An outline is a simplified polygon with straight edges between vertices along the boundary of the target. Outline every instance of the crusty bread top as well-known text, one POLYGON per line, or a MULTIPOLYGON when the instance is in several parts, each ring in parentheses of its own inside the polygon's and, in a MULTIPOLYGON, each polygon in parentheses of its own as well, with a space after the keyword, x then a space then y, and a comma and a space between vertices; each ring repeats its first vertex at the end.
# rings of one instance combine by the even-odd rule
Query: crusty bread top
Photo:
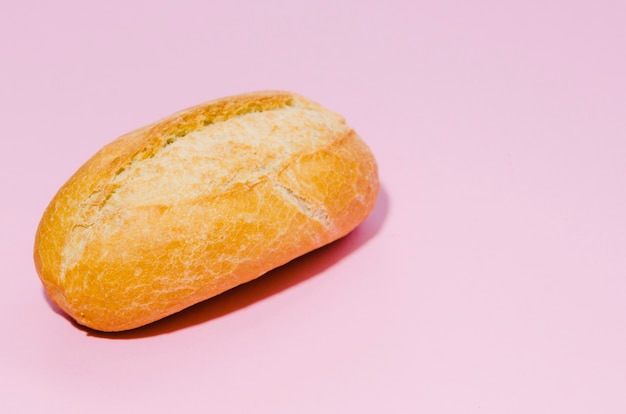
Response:
POLYGON ((378 189, 376 165, 367 148, 340 116, 306 99, 292 93, 271 91, 248 94, 218 100, 187 109, 124 136, 106 146, 87 162, 59 191, 44 214, 36 237, 35 262, 41 278, 53 301, 80 322, 104 330, 125 329, 149 322, 155 312, 164 316, 261 274, 295 257, 344 235, 360 222, 373 206, 378 189), (311 234, 285 237, 285 243, 306 244, 301 247, 288 246, 270 259, 243 259, 237 265, 234 253, 251 245, 274 249, 281 248, 270 238, 278 236, 268 223, 286 221, 284 229, 301 230, 311 234), (201 293, 191 293, 191 282, 169 287, 154 281, 171 278, 159 268, 178 273, 203 272, 215 278, 201 293), (227 247, 228 241, 220 239, 219 228, 207 215, 243 223, 255 223, 258 240, 251 240, 252 234, 224 233, 236 248, 227 247), (121 311, 127 316, 134 312, 140 315, 123 327, 119 316, 110 316, 111 322, 93 322, 90 305, 99 303, 101 312, 121 311), (161 310, 148 309, 158 297, 157 293, 122 300, 123 294, 142 285, 151 284, 153 290, 163 289, 161 310), (261 196, 276 200, 272 212, 256 204, 261 196), (221 282, 218 273, 225 271, 234 275, 232 282, 221 282), (180 248, 184 258, 165 257, 159 248, 173 254, 180 248), (333 183, 332 170, 339 173, 341 183, 333 183), (321 168, 306 160, 314 160, 328 171, 315 171, 321 168), (176 240, 176 232, 183 234, 185 239, 176 240), (140 245, 144 242, 152 246, 148 249, 140 245), (230 265, 220 267, 220 260, 230 265))

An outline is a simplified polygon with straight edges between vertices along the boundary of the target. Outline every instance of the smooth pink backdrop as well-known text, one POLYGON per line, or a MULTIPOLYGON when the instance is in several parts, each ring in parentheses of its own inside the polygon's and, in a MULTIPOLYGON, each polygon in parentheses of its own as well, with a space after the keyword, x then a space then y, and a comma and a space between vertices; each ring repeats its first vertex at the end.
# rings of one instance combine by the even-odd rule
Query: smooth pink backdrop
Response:
POLYGON ((240 1, 24 1, 4 2, 0 16, 0 118, 2 122, 0 236, 2 283, 0 290, 0 413, 165 413, 178 412, 265 413, 626 413, 626 3, 622 1, 240 1), (32 243, 40 216, 57 189, 92 153, 117 136, 180 109, 213 98, 258 89, 288 89, 305 95, 344 115, 370 145, 379 162, 382 190, 376 211, 352 235, 242 287, 148 327, 120 335, 100 335, 73 325, 48 303, 32 264, 32 243))

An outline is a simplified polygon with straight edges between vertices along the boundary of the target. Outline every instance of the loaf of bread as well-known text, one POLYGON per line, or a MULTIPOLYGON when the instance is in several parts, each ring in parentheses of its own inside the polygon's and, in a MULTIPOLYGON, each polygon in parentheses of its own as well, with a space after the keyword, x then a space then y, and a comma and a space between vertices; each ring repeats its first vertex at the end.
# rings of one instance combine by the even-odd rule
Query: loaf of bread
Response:
POLYGON ((82 166, 60 189, 44 213, 36 234, 34 253, 36 269, 51 301, 82 325, 101 331, 122 331, 148 324, 256 278, 289 261, 346 235, 368 216, 374 206, 379 188, 376 162, 368 147, 340 116, 296 94, 268 91, 223 98, 187 109, 123 136, 104 147, 82 166))

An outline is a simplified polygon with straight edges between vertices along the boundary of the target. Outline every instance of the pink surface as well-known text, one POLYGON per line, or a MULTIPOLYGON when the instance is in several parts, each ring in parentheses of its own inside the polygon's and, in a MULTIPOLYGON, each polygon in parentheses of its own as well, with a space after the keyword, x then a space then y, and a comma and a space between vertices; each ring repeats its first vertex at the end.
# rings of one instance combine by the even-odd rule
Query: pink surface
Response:
POLYGON ((424 1, 324 1, 275 1, 81 2, 9 1, 0 12, 0 113, 4 146, 0 154, 0 257, 3 276, 0 292, 0 412, 103 413, 107 412, 334 413, 626 413, 626 53, 626 4, 622 1, 424 1), (120 335, 98 335, 75 326, 50 307, 33 267, 31 246, 40 216, 57 189, 96 150, 119 135, 182 108, 213 98, 252 90, 273 88, 297 91, 345 115, 371 147, 379 162, 383 189, 375 212, 355 233, 241 288, 143 329, 120 335))

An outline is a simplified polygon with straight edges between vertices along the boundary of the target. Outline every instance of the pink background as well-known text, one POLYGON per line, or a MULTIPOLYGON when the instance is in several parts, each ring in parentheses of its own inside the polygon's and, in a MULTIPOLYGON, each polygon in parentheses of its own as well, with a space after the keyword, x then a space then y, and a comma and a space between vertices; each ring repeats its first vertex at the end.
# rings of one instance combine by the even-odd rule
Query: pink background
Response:
POLYGON ((0 411, 72 413, 138 412, 303 413, 626 413, 626 2, 622 1, 271 1, 27 1, 4 1, 0 15, 0 113, 4 146, 0 152, 0 240, 2 283, 0 290, 0 411), (182 108, 214 98, 259 89, 283 89, 297 91, 344 115, 371 147, 379 162, 383 190, 374 213, 352 235, 242 287, 143 329, 119 335, 100 335, 78 328, 56 312, 47 301, 32 262, 32 240, 42 212, 58 188, 94 152, 117 136, 182 108))

